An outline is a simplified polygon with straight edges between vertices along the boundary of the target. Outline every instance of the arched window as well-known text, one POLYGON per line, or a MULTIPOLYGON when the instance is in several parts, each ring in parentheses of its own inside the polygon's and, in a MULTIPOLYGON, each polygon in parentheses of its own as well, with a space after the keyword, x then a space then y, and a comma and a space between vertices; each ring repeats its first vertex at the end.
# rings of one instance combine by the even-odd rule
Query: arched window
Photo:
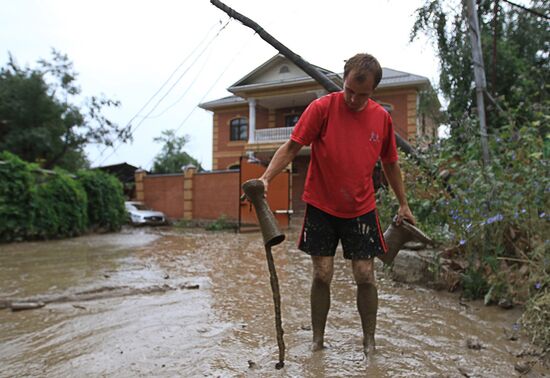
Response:
POLYGON ((230 121, 230 141, 243 141, 247 140, 248 132, 248 122, 247 118, 241 117, 242 118, 237 118, 230 121))
POLYGON ((290 71, 288 66, 284 65, 280 67, 279 73, 281 74, 285 73, 289 73, 290 71))

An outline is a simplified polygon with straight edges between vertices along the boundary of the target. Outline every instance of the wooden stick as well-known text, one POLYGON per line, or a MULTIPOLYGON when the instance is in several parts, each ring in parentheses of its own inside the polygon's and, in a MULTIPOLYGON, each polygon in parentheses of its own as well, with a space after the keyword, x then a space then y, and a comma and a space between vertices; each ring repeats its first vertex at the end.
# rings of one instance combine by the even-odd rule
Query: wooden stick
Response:
POLYGON ((278 280, 273 257, 270 246, 265 246, 266 256, 269 271, 270 275, 270 281, 272 290, 275 312, 275 321, 277 337, 277 341, 279 352, 279 362, 275 365, 276 369, 281 369, 284 367, 285 347, 283 336, 284 332, 282 327, 281 308, 281 300, 279 288, 278 280))

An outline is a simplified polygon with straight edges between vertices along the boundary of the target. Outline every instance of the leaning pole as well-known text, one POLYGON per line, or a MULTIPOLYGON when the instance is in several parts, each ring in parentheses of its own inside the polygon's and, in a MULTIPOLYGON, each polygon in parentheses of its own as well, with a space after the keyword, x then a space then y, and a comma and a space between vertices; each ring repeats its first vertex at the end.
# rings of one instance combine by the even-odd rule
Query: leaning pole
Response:
MULTIPOLYGON (((325 89, 329 92, 338 92, 342 89, 321 72, 308 62, 295 53, 280 42, 254 21, 226 5, 218 0, 210 0, 211 4, 222 10, 230 17, 234 18, 253 30, 265 41, 309 75, 325 89)), ((396 142, 399 148, 414 159, 420 166, 424 166, 423 162, 409 143, 395 132, 396 142)))

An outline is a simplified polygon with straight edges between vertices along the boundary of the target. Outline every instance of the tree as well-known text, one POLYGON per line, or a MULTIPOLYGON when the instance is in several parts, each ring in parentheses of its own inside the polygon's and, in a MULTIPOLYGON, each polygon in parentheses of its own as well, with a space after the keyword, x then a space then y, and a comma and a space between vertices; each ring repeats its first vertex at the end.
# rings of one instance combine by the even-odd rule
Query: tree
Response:
POLYGON ((83 149, 88 143, 96 143, 110 146, 117 140, 125 141, 130 139, 130 128, 120 128, 104 116, 102 112, 105 107, 119 107, 119 102, 108 99, 102 95, 82 99, 80 87, 76 83, 77 74, 67 56, 53 49, 51 60, 38 60, 36 68, 20 67, 10 54, 7 65, 0 69, 0 151, 7 150, 27 161, 39 163, 43 168, 51 168, 57 166, 73 171, 88 164, 83 149))
MULTIPOLYGON (((550 12, 550 3, 543 0, 532 0, 529 7, 541 15, 537 15, 503 1, 482 1, 478 7, 478 16, 480 21, 482 46, 488 81, 488 91, 491 95, 487 109, 489 131, 510 120, 509 115, 513 113, 514 122, 525 123, 540 118, 541 106, 547 106, 550 74, 550 31, 546 17, 550 12), (507 116, 496 107, 496 102, 501 109, 507 110, 507 116)), ((473 88, 473 76, 470 41, 468 37, 468 23, 461 0, 428 0, 416 13, 417 17, 411 33, 411 41, 423 32, 435 42, 440 62, 440 90, 449 102, 447 110, 452 130, 457 123, 470 113, 475 105, 475 92, 473 88)))
POLYGON ((184 148, 188 141, 188 137, 186 136, 177 137, 175 134, 175 130, 164 130, 161 137, 154 138, 154 142, 160 142, 164 143, 161 151, 155 158, 152 171, 155 173, 179 173, 182 171, 182 167, 191 164, 198 168, 199 172, 203 170, 200 163, 194 158, 184 151, 184 148))

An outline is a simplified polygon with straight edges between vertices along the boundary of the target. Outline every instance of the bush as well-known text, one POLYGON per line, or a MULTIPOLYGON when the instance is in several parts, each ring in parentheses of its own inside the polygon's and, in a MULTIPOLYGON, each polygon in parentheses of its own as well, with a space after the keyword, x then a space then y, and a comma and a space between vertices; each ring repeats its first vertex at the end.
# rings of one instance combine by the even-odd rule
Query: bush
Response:
MULTIPOLYGON (((485 298, 485 303, 497 303, 501 300, 510 300, 515 303, 526 304, 525 320, 528 331, 536 334, 536 340, 546 344, 550 338, 549 318, 537 314, 548 305, 550 295, 532 291, 533 285, 548 287, 550 278, 550 243, 547 232, 550 221, 550 181, 547 148, 550 142, 547 126, 547 116, 541 113, 541 120, 517 126, 513 120, 497 129, 489 136, 490 164, 483 166, 477 124, 472 120, 467 120, 455 125, 452 138, 430 147, 422 156, 428 167, 428 174, 403 155, 401 160, 410 206, 418 221, 420 227, 452 250, 453 258, 462 260, 465 265, 462 275, 463 295, 473 298, 485 298)), ((378 194, 379 206, 382 220, 390 219, 397 209, 397 202, 390 191, 382 189, 378 194)))
POLYGON ((90 227, 111 231, 119 229, 126 221, 122 184, 114 177, 99 171, 80 171, 78 179, 61 170, 51 171, 42 170, 35 164, 27 163, 11 153, 3 152, 0 155, 0 242, 39 239, 47 239, 76 236, 86 231, 90 227))
POLYGON ((80 183, 61 171, 57 171, 55 174, 36 184, 36 195, 33 202, 34 206, 34 237, 47 238, 69 237, 78 235, 86 231, 88 225, 87 206, 87 195, 80 183))
POLYGON ((2 152, 0 155, 0 241, 11 241, 24 239, 31 231, 33 227, 33 200, 35 196, 34 189, 34 179, 31 166, 9 152, 2 152))
POLYGON ((78 171, 79 180, 86 192, 88 197, 88 203, 87 208, 89 225, 96 229, 101 229, 111 231, 119 230, 123 224, 127 222, 127 217, 124 205, 123 188, 121 182, 115 177, 101 171, 96 170, 92 171, 78 171))

